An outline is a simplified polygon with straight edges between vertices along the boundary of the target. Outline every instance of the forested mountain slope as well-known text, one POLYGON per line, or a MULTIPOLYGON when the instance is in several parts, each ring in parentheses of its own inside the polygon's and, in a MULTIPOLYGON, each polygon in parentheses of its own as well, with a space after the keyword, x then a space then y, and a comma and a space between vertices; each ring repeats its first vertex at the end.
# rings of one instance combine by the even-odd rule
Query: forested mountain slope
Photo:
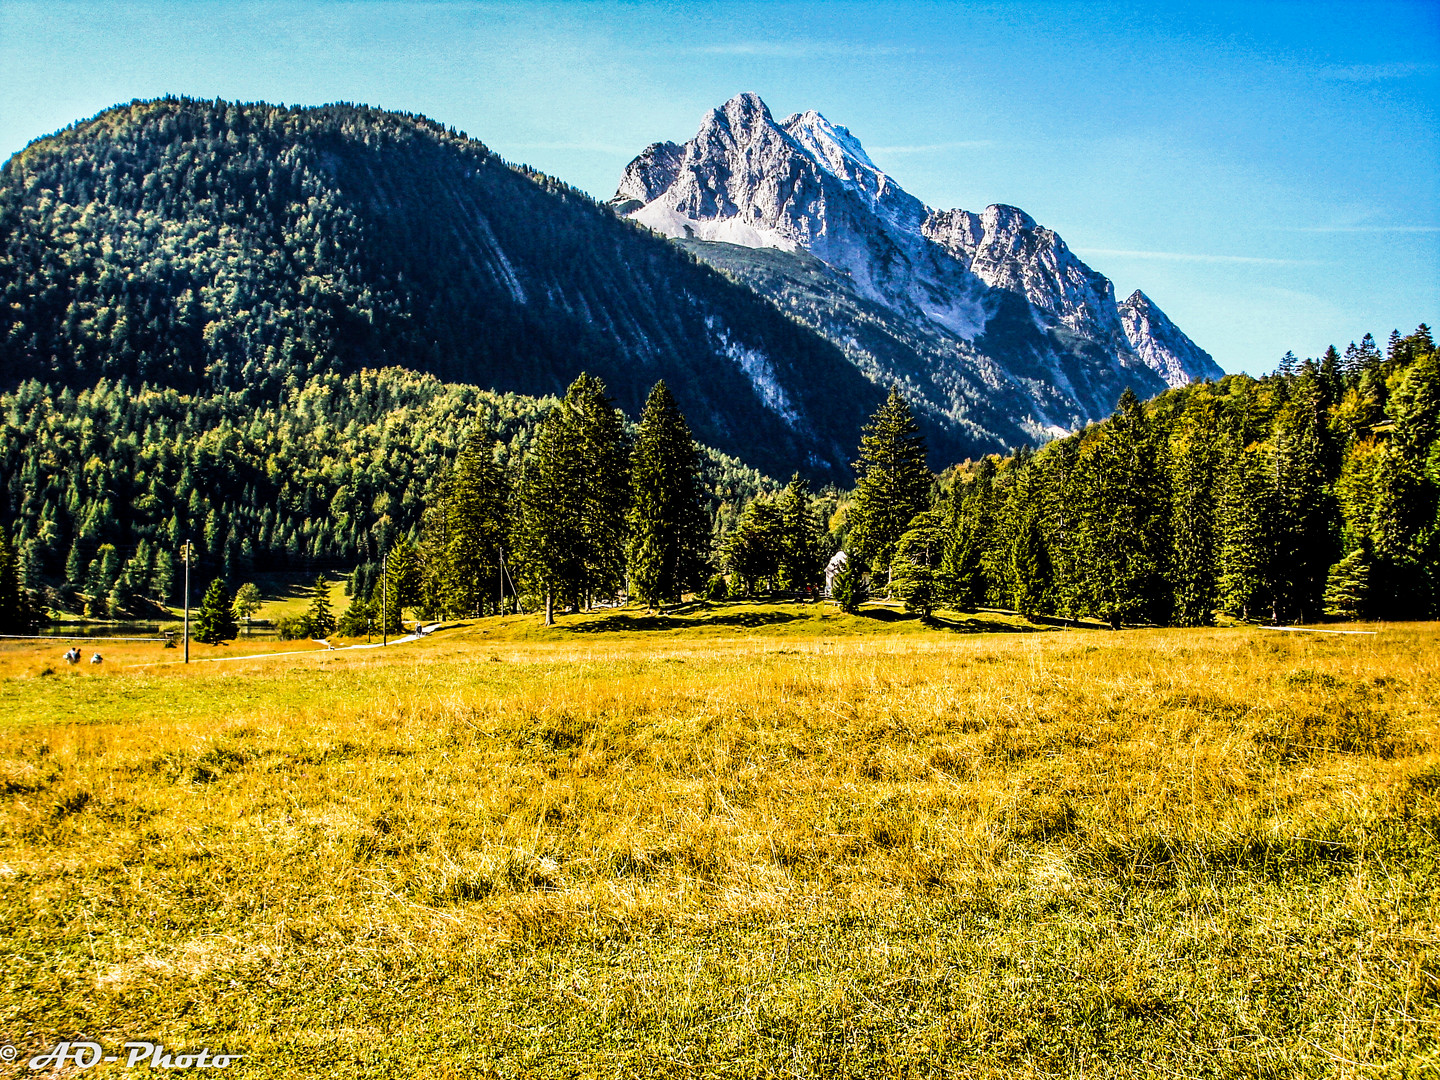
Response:
POLYGON ((883 394, 828 342, 746 289, 555 180, 504 164, 478 142, 423 118, 346 105, 300 108, 165 99, 117 107, 27 147, 0 170, 0 388, 12 390, 28 379, 80 391, 103 377, 204 395, 244 389, 267 401, 317 375, 396 365, 495 390, 533 395, 560 392, 581 369, 602 377, 620 407, 634 417, 654 382, 665 379, 700 440, 777 474, 798 467, 815 478, 845 480, 861 423, 883 394))

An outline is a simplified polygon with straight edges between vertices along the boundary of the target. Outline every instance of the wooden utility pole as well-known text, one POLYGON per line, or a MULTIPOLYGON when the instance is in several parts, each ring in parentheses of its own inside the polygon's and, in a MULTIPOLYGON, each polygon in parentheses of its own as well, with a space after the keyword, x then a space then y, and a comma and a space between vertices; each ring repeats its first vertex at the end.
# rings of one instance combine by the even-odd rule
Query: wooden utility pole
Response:
POLYGON ((388 550, 382 557, 382 647, 388 646, 388 550))
POLYGON ((184 663, 188 664, 190 660, 189 615, 189 578, 191 551, 191 542, 187 540, 183 544, 184 571, 184 663))

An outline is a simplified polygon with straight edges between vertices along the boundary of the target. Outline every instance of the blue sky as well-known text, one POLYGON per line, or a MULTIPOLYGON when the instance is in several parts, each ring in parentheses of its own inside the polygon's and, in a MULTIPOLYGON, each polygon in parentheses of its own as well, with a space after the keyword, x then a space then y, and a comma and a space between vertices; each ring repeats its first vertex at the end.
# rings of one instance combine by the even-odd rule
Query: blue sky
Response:
POLYGON ((812 107, 851 129, 882 168, 929 206, 980 209, 993 201, 1018 205, 1058 232, 1124 296, 1141 287, 1228 371, 1268 372, 1286 350, 1316 356, 1326 345, 1440 321, 1440 3, 1188 3, 636 3, 315 2, 0 2, 0 154, 117 102, 169 93, 308 104, 347 100, 426 114, 481 139, 510 160, 528 162, 604 199, 629 158, 652 140, 689 138, 704 112, 740 90, 758 91, 778 116, 812 107))

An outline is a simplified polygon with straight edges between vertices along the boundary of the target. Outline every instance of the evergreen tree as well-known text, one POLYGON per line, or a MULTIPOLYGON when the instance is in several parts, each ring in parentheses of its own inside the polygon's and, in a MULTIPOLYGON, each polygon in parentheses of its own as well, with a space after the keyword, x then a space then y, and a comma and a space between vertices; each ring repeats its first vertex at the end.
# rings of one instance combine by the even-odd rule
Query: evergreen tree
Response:
POLYGON ((929 620, 938 601, 937 572, 944 551, 944 519, 941 511, 932 509, 917 515, 897 542, 892 561, 892 588, 903 600, 907 610, 919 613, 923 619, 929 620))
POLYGON ((1229 613, 1244 619, 1258 618, 1268 610, 1273 617, 1275 586, 1273 575, 1273 519, 1272 500, 1263 449, 1258 447, 1243 449, 1232 447, 1228 454, 1217 512, 1219 537, 1218 592, 1221 605, 1229 613))
POLYGON ((1133 392, 1126 390, 1120 399, 1119 408, 1102 431, 1088 462, 1089 474, 1084 504, 1085 524, 1081 545, 1090 610, 1116 628, 1126 621, 1168 622, 1174 592, 1167 579, 1170 547, 1167 480, 1164 463, 1164 444, 1155 438, 1143 409, 1133 392))
POLYGON ((337 633, 344 637, 356 637, 367 634, 375 610, 372 604, 362 593, 352 592, 350 602, 337 621, 337 633))
POLYGON ((544 599, 547 625, 553 622, 553 600, 557 594, 575 610, 595 595, 613 595, 622 582, 625 562, 625 522, 628 498, 627 452, 622 418, 606 396, 602 382, 582 372, 542 424, 532 454, 527 458, 522 484, 519 537, 527 576, 544 599))
POLYGON ((775 503, 779 518, 779 586, 784 591, 797 592, 819 582, 822 568, 819 549, 819 530, 811 514, 808 484, 796 473, 775 503))
POLYGON ((1277 418, 1270 455, 1273 490, 1271 549, 1274 583, 1274 613, 1276 619, 1307 619, 1320 614, 1328 569, 1338 557, 1338 516, 1327 478, 1330 472, 1326 442, 1323 394, 1313 375, 1300 378, 1290 401, 1277 418))
POLYGON ((1051 563, 1036 514, 1026 514, 1012 541, 1010 549, 1010 568, 1014 594, 1014 606, 1021 615, 1028 618, 1041 611, 1051 580, 1051 563))
MULTIPOLYGON (((498 614, 502 581, 501 563, 508 532, 508 487, 502 470, 495 459, 493 434, 474 427, 460 450, 441 503, 442 521, 431 521, 430 528, 442 530, 443 538, 437 542, 432 538, 431 545, 437 547, 427 571, 439 578, 435 587, 442 611, 461 616, 480 616, 492 601, 498 614)), ((413 598, 407 592, 408 603, 420 603, 425 588, 417 575, 413 598)), ((401 567, 406 567, 409 552, 400 551, 401 567)), ((420 558, 417 552, 413 561, 418 569, 420 558)), ((409 579, 401 585, 408 589, 409 579)))
POLYGON ((1324 611, 1327 616, 1344 620, 1355 620, 1365 617, 1369 609, 1371 567, 1369 558, 1363 550, 1356 549, 1331 568, 1328 575, 1324 597, 1324 611))
POLYGON ((785 530, 782 514, 775 501, 764 497, 751 500, 746 506, 735 528, 721 545, 721 563, 746 595, 754 595, 763 588, 773 589, 778 585, 785 553, 785 530))
POLYGON ((151 578, 151 594, 163 604, 169 604, 173 596, 174 582, 174 559, 169 550, 162 548, 157 552, 151 578))
POLYGON ((112 617, 119 617, 130 612, 134 599, 126 576, 122 574, 117 577, 106 599, 107 609, 112 617))
POLYGON ((831 597, 839 606, 842 611, 848 614, 856 614, 862 605, 869 597, 869 590, 864 567, 860 559, 848 555, 832 582, 831 597))
POLYGON ((71 589, 79 590, 84 581, 84 566, 80 549, 80 543, 78 537, 70 546, 66 560, 64 573, 66 586, 71 589))
POLYGON ((700 457, 690 431, 663 380, 652 389, 643 411, 632 453, 630 477, 631 501, 628 515, 629 539, 627 564, 631 588, 650 609, 681 599, 683 591, 699 587, 706 571, 709 536, 705 494, 700 481, 700 457))
POLYGON ((394 593, 398 605, 402 608, 413 607, 419 602, 421 594, 422 572, 418 549, 407 537, 401 537, 392 546, 388 560, 389 589, 394 593))
POLYGON ((892 386, 889 396, 864 429, 858 462, 854 463, 858 481, 849 516, 851 528, 849 539, 853 556, 863 558, 880 571, 888 570, 897 541, 916 515, 929 508, 931 477, 925 462, 926 448, 911 410, 896 386, 892 386))
POLYGON ((1172 571, 1175 588, 1174 616, 1178 626, 1202 626, 1212 624, 1218 599, 1216 570, 1218 551, 1216 512, 1217 495, 1216 488, 1220 465, 1220 433, 1214 403, 1209 399, 1198 399, 1178 420, 1172 437, 1171 478, 1173 554, 1172 571))
POLYGON ((312 635, 316 638, 326 638, 335 628, 336 624, 330 605, 329 584, 323 576, 318 576, 312 587, 312 597, 307 616, 309 620, 312 635))
POLYGON ((234 638, 238 632, 232 608, 233 600, 222 578, 217 578, 210 585, 203 597, 196 620, 196 639, 202 643, 215 645, 234 638))

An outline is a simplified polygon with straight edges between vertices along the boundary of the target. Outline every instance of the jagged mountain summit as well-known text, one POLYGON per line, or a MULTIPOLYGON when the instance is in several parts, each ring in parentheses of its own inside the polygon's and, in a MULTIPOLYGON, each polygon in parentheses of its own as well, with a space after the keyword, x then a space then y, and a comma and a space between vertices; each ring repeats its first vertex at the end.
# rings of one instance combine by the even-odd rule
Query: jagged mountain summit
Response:
POLYGON ((810 110, 777 122, 758 95, 739 94, 707 115, 689 143, 653 143, 626 167, 611 204, 622 214, 683 244, 702 258, 740 278, 839 345, 876 382, 900 381, 933 421, 952 428, 962 441, 1011 445, 1109 414, 1126 385, 1144 395, 1223 373, 1210 356, 1192 342, 1142 292, 1117 305, 1112 282, 1077 259, 1060 237, 1017 208, 995 204, 980 212, 930 209, 878 168, 852 133, 810 110))

